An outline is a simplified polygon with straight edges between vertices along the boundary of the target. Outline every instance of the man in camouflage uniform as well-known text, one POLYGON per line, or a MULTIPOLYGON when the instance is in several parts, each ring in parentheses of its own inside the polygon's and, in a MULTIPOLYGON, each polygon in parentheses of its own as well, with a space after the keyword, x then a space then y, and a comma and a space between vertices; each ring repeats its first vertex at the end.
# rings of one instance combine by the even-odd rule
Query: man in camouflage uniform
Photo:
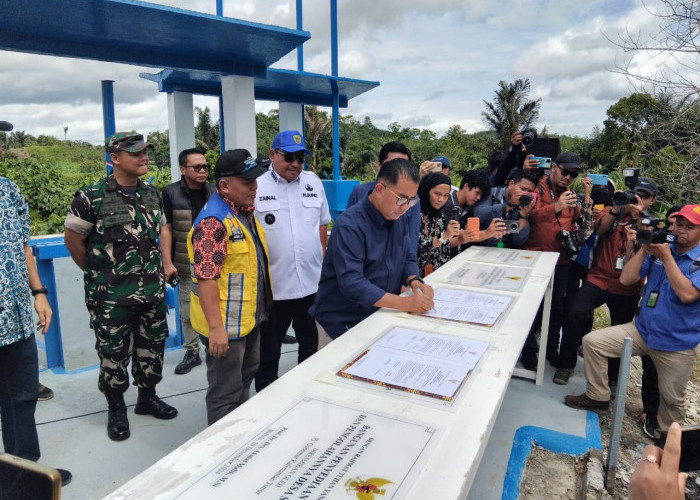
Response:
POLYGON ((139 393, 135 413, 148 414, 160 419, 175 418, 177 410, 163 402, 155 393, 155 386, 161 379, 164 348, 167 332, 164 273, 158 241, 163 215, 162 202, 157 189, 139 180, 148 170, 148 148, 154 148, 140 134, 121 132, 106 138, 106 148, 115 169, 112 174, 92 185, 84 187, 76 193, 66 220, 65 243, 74 261, 84 272, 86 303, 90 316, 90 323, 96 334, 96 348, 100 361, 99 388, 107 398, 109 410, 107 434, 114 441, 127 439, 130 434, 123 394, 128 388, 129 378, 127 370, 129 359, 133 357, 132 374, 139 393))

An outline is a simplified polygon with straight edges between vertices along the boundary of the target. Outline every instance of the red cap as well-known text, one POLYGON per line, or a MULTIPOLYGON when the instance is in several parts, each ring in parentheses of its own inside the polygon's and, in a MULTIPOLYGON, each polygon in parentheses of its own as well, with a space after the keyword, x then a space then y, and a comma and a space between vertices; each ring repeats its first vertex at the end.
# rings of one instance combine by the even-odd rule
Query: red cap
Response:
POLYGON ((681 210, 670 215, 669 214, 669 218, 679 216, 686 218, 690 222, 695 225, 700 225, 700 205, 684 205, 681 210))

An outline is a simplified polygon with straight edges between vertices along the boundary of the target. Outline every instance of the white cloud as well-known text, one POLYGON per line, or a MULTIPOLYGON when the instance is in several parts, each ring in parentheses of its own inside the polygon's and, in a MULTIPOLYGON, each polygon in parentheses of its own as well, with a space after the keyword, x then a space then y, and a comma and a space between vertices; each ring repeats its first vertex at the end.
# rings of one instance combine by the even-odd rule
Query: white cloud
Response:
MULTIPOLYGON (((616 39, 617 33, 628 27, 649 33, 655 22, 636 0, 603 1, 555 0, 484 2, 480 0, 356 0, 339 3, 339 76, 381 81, 381 86, 353 100, 343 113, 353 114, 358 120, 368 115, 381 128, 396 120, 404 126, 421 126, 440 133, 457 123, 470 132, 486 128, 480 119, 484 100, 491 100, 498 81, 531 78, 533 97, 543 97, 540 123, 553 132, 587 134, 605 118, 605 109, 631 90, 625 78, 608 71, 628 58, 632 67, 651 73, 657 65, 640 54, 629 58, 604 37, 616 39)), ((0 118, 14 121, 16 128, 33 134, 48 133, 62 138, 64 125, 69 127, 69 137, 99 143, 102 137, 100 79, 115 80, 117 127, 146 131, 167 129, 165 97, 157 91, 156 84, 137 78, 140 71, 154 72, 152 68, 7 52, 0 52, 0 118)), ((304 27, 313 37, 304 46, 305 70, 330 74, 330 21, 329 2, 305 0, 304 5, 304 27)), ((296 21, 295 0, 224 1, 224 14, 249 21, 295 28, 296 21)), ((214 0, 158 0, 162 4, 214 15, 214 0)), ((195 96, 195 106, 209 106, 214 117, 218 117, 217 99, 195 96)), ((295 51, 278 62, 275 67, 296 69, 295 51)), ((255 109, 266 112, 277 103, 258 102, 255 109)))

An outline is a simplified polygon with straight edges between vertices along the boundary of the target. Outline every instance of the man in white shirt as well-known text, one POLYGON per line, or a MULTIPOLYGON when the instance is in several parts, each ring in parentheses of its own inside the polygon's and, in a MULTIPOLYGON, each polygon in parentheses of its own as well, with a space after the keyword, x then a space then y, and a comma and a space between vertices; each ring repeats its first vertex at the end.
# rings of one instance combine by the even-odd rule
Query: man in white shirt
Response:
POLYGON ((308 310, 314 302, 320 276, 327 238, 327 225, 331 219, 328 205, 322 183, 316 174, 303 169, 305 157, 311 155, 301 134, 293 129, 278 134, 274 139, 269 153, 272 167, 267 173, 258 178, 258 188, 255 206, 256 216, 264 228, 268 243, 273 289, 273 304, 268 320, 261 324, 261 355, 260 364, 255 380, 256 391, 260 391, 277 379, 282 341, 291 323, 299 344, 298 363, 302 362, 317 351, 318 335, 314 321, 308 315, 308 310))

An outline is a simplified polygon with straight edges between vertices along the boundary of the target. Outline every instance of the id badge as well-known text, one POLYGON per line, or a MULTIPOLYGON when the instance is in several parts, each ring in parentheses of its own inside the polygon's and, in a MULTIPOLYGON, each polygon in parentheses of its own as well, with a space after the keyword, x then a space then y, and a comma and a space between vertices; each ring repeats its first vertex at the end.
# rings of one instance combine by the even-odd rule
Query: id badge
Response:
POLYGON ((621 271, 623 268, 625 260, 625 257, 623 256, 617 256, 615 262, 615 270, 617 271, 621 271))
POLYGON ((657 292, 651 292, 648 298, 646 303, 646 307, 653 308, 655 308, 657 304, 658 300, 659 293, 657 292))

